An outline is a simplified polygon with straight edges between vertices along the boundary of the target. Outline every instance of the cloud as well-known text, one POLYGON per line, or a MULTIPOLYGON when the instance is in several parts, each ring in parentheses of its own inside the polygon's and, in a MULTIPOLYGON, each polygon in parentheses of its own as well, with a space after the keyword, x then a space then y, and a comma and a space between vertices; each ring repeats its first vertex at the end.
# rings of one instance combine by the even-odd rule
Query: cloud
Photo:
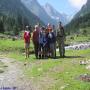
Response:
POLYGON ((88 1, 86 0, 69 0, 69 2, 74 8, 79 9, 88 1))

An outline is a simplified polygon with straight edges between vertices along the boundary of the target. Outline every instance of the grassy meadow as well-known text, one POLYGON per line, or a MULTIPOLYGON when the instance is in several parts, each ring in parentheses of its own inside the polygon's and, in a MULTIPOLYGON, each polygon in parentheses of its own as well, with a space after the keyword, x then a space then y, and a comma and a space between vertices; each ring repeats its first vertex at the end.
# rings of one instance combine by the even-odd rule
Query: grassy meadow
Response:
MULTIPOLYGON (((86 49, 88 50, 66 50, 66 57, 64 58, 59 58, 59 54, 57 51, 57 58, 55 59, 45 59, 41 60, 37 59, 36 61, 34 54, 30 54, 30 56, 28 60, 27 58, 28 64, 29 65, 22 67, 23 73, 25 74, 26 78, 30 79, 33 83, 33 84, 41 89, 38 90, 90 90, 90 82, 86 82, 79 79, 78 77, 83 74, 90 74, 90 70, 86 69, 86 67, 90 64, 84 65, 80 65, 79 61, 84 60, 89 61, 90 59, 90 49, 86 49)), ((23 65, 26 60, 25 61, 24 45, 24 41, 20 39, 18 40, 12 41, 12 39, 0 39, 0 57, 4 57, 14 58, 18 63, 18 61, 23 63, 23 65)), ((78 42, 89 41, 90 39, 89 37, 85 37, 79 36, 81 37, 74 37, 74 41, 72 38, 67 37, 67 39, 66 43, 73 42, 78 42)), ((30 50, 33 51, 33 45, 31 41, 30 50)), ((1 62, 0 64, 0 69, 1 67, 1 62)))

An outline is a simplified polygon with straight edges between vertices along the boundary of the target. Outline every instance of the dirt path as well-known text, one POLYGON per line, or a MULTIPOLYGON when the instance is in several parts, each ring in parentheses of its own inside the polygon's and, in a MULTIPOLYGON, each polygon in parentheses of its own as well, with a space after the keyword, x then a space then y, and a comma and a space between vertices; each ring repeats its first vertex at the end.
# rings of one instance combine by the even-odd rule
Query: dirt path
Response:
POLYGON ((0 58, 0 61, 6 63, 4 64, 8 66, 5 71, 4 73, 0 74, 0 90, 36 90, 33 86, 30 80, 26 79, 24 75, 23 74, 22 68, 23 66, 22 67, 23 64, 18 62, 18 63, 13 60, 6 58, 0 58), (3 88, 8 88, 6 89, 1 89, 3 88))

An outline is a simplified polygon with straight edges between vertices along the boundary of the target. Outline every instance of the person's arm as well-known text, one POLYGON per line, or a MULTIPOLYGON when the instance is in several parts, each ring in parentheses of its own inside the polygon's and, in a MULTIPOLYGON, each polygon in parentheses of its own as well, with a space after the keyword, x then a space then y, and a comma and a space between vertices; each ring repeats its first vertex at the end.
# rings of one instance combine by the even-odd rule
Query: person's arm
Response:
POLYGON ((64 27, 62 27, 64 37, 65 35, 66 37, 64 27))
POLYGON ((33 32, 32 36, 32 40, 34 43, 34 33, 36 32, 33 32))
POLYGON ((31 33, 29 31, 29 35, 31 39, 31 33))
POLYGON ((64 28, 63 27, 63 33, 64 39, 66 42, 66 36, 64 28))

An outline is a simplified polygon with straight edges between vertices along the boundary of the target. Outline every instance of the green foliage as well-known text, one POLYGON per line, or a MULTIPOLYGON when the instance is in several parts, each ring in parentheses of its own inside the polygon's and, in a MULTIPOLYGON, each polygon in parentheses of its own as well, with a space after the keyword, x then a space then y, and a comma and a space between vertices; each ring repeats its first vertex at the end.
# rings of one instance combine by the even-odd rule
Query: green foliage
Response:
POLYGON ((80 34, 82 35, 78 34, 73 34, 75 35, 70 35, 66 37, 66 43, 65 41, 66 45, 74 44, 72 43, 77 43, 90 42, 90 38, 88 34, 88 36, 86 35, 84 35, 80 34))
POLYGON ((0 33, 4 33, 4 26, 2 21, 0 19, 0 33))
MULTIPOLYGON (((84 29, 88 27, 90 27, 90 0, 87 0, 87 3, 84 5, 83 6, 79 12, 74 16, 70 23, 65 26, 66 30, 66 32, 71 33, 69 34, 78 33, 85 34, 85 35, 88 34, 89 35, 87 32, 86 34, 86 30, 84 30, 81 32, 80 33, 80 29, 84 29), (84 33, 84 32, 85 32, 85 33, 84 33)), ((89 28, 88 31, 89 32, 90 32, 89 28)))
MULTIPOLYGON (((79 33, 80 31, 80 29, 90 27, 90 13, 89 13, 87 14, 86 14, 83 16, 78 17, 74 19, 68 24, 65 26, 66 32, 67 32, 70 33, 68 32, 73 33, 79 33)), ((88 31, 90 31, 89 29, 88 31)), ((85 30, 84 29, 84 31, 85 31, 85 30)))

